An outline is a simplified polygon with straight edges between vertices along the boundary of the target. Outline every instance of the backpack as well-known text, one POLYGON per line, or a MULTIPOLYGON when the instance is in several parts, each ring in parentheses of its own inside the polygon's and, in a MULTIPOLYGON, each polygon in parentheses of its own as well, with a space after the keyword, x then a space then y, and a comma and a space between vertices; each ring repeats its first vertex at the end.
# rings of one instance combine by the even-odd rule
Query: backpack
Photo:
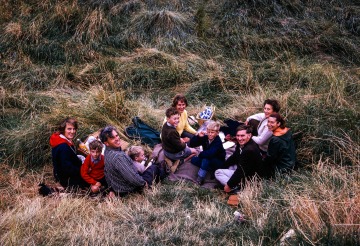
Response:
POLYGON ((132 119, 133 124, 125 128, 125 134, 128 138, 141 141, 141 143, 149 145, 152 148, 157 144, 161 143, 160 132, 151 127, 145 123, 138 117, 137 116, 132 119))

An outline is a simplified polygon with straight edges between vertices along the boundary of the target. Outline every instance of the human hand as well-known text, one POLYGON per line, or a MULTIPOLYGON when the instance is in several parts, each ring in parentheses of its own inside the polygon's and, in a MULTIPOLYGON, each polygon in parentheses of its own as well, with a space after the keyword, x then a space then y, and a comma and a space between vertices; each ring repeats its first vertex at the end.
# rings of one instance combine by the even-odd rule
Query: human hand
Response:
POLYGON ((200 131, 198 134, 199 137, 204 137, 206 133, 205 131, 200 131))
POLYGON ((243 123, 246 125, 248 125, 248 120, 247 120, 243 123))
MULTIPOLYGON (((100 186, 102 185, 98 186, 95 184, 96 185, 91 185, 91 191, 92 193, 96 193, 100 191, 100 186)), ((99 183, 98 181, 97 183, 99 183)))
POLYGON ((190 138, 189 137, 185 137, 180 139, 184 142, 185 142, 185 143, 190 141, 190 138))
POLYGON ((224 191, 228 193, 232 190, 231 189, 227 184, 224 186, 224 191))

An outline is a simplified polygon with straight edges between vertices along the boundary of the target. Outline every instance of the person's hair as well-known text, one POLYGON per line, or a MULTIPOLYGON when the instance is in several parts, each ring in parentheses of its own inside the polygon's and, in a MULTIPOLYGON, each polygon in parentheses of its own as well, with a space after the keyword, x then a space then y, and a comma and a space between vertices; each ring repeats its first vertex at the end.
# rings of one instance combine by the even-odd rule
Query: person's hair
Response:
POLYGON ((166 117, 169 118, 173 115, 179 115, 179 113, 177 109, 173 107, 171 107, 167 109, 165 113, 166 117))
POLYGON ((280 123, 280 126, 278 126, 282 129, 284 129, 286 127, 286 123, 284 118, 278 113, 273 113, 268 117, 272 117, 276 119, 276 121, 280 123))
POLYGON ((207 129, 210 130, 219 131, 220 127, 220 123, 216 121, 209 121, 208 126, 207 124, 207 129))
POLYGON ((187 107, 188 105, 188 104, 187 100, 184 95, 180 94, 177 94, 173 99, 172 105, 170 106, 175 107, 176 107, 176 106, 180 100, 181 101, 184 102, 187 107))
POLYGON ((75 129, 76 131, 78 128, 78 123, 76 119, 71 117, 68 117, 66 118, 59 123, 58 127, 58 131, 62 134, 66 133, 65 132, 66 124, 71 124, 75 129))
POLYGON ((133 160, 135 160, 135 158, 139 156, 141 151, 143 151, 143 148, 140 146, 131 146, 128 151, 128 153, 129 157, 133 160))
POLYGON ((96 139, 94 140, 93 141, 89 143, 89 149, 92 150, 97 150, 101 152, 103 148, 103 143, 96 139))
POLYGON ((251 134, 253 130, 252 127, 253 126, 247 125, 243 124, 245 125, 240 125, 238 128, 237 126, 236 133, 239 131, 246 130, 247 135, 248 134, 251 134))
POLYGON ((263 106, 265 106, 267 104, 271 105, 273 110, 273 111, 278 113, 280 111, 281 107, 278 101, 274 99, 266 99, 264 102, 263 106))
POLYGON ((107 141, 109 139, 107 138, 112 138, 114 137, 112 133, 113 131, 117 132, 117 130, 114 126, 108 125, 110 126, 107 126, 102 129, 101 128, 100 137, 101 142, 103 142, 103 143, 107 141))

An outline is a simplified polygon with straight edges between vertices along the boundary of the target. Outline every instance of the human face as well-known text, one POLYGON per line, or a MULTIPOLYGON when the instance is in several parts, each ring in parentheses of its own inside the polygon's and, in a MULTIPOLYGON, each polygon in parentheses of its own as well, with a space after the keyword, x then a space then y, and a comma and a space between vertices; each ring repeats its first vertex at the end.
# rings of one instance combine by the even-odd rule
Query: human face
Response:
POLYGON ((219 131, 208 129, 207 130, 207 135, 209 140, 211 141, 218 135, 219 131))
POLYGON ((97 160, 101 154, 101 151, 100 151, 96 149, 91 149, 90 151, 90 155, 91 155, 93 159, 97 160))
POLYGON ((137 154, 139 155, 135 157, 135 161, 140 162, 142 162, 145 158, 144 152, 142 149, 139 154, 137 154))
POLYGON ((180 120, 180 116, 177 114, 175 115, 169 116, 171 117, 167 119, 167 122, 175 127, 177 127, 177 124, 178 126, 180 120))
POLYGON ((186 105, 184 101, 178 101, 177 106, 176 104, 176 108, 180 114, 183 113, 186 107, 186 105))
POLYGON ((267 118, 274 112, 273 109, 272 105, 268 104, 265 104, 264 109, 263 108, 265 115, 266 119, 267 118))
POLYGON ((121 140, 118 134, 114 129, 112 132, 112 136, 114 137, 110 138, 110 137, 103 143, 107 146, 113 148, 120 148, 121 146, 121 140))
POLYGON ((274 117, 270 117, 269 116, 267 125, 269 130, 273 132, 280 126, 280 122, 277 122, 276 118, 274 117))
POLYGON ((66 123, 65 129, 64 131, 64 135, 67 139, 71 140, 75 137, 76 131, 75 127, 71 124, 70 123, 66 123))
POLYGON ((251 133, 246 133, 246 130, 239 130, 241 131, 237 131, 236 136, 236 138, 241 147, 243 147, 251 138, 251 133))

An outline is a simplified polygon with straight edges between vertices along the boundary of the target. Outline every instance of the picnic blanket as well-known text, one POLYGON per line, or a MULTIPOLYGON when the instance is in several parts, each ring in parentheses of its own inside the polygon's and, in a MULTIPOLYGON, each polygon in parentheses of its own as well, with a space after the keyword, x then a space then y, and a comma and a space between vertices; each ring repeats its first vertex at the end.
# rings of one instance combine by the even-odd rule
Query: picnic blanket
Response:
MULTIPOLYGON (((199 172, 199 167, 195 166, 196 165, 191 164, 190 160, 180 165, 175 173, 171 173, 168 177, 170 181, 178 181, 183 179, 191 182, 196 183, 197 176, 198 170, 199 172)), ((205 178, 204 183, 201 187, 209 189, 213 189, 215 185, 219 184, 219 183, 215 178, 211 179, 211 174, 212 173, 208 172, 205 178)), ((159 162, 163 161, 165 157, 162 148, 161 144, 157 144, 154 148, 152 155, 153 158, 157 158, 157 162, 159 162)), ((227 152, 226 156, 228 157, 234 152, 235 148, 235 147, 226 150, 227 152)))

